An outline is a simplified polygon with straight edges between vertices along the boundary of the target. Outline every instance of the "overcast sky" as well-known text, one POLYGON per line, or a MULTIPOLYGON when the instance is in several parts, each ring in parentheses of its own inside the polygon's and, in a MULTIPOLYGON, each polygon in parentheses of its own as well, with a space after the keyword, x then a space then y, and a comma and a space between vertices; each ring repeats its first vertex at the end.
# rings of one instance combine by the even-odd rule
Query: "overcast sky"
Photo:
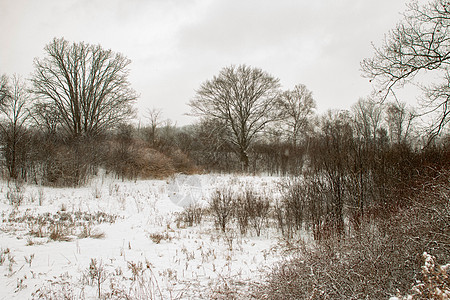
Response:
POLYGON ((215 75, 225 66, 243 64, 261 68, 280 80, 283 89, 291 89, 296 84, 305 84, 313 93, 319 112, 332 108, 348 108, 360 98, 369 95, 371 87, 367 80, 361 77, 360 60, 373 55, 372 42, 379 46, 386 34, 399 21, 408 1, 400 0, 173 0, 0 0, 0 74, 19 74, 28 79, 33 69, 33 58, 44 56, 43 48, 55 37, 63 37, 72 42, 86 41, 123 54, 132 60, 130 78, 133 87, 140 95, 137 106, 142 116, 147 108, 161 108, 165 118, 169 118, 181 125, 193 122, 192 118, 185 116, 190 110, 187 104, 201 84, 215 75))

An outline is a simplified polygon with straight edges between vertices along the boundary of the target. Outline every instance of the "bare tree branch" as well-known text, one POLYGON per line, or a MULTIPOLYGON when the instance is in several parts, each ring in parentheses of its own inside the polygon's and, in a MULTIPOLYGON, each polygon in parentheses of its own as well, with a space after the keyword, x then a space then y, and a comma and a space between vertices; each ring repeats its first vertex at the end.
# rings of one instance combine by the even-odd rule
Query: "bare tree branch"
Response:
MULTIPOLYGON (((387 36, 382 46, 378 48, 374 46, 375 54, 373 58, 364 59, 361 64, 363 75, 375 83, 379 92, 384 93, 383 99, 393 92, 395 87, 400 87, 414 80, 417 74, 422 73, 432 72, 445 79, 450 67, 450 3, 446 0, 435 0, 428 4, 420 6, 416 0, 409 4, 402 21, 387 36)), ((433 92, 434 87, 425 87, 426 95, 431 93, 430 101, 426 103, 425 111, 436 111, 436 109, 443 109, 431 127, 430 133, 432 137, 437 135, 448 122, 449 115, 447 112, 448 100, 441 88, 450 89, 447 80, 439 87, 440 93, 433 92)))
MULTIPOLYGON (((15 75, 12 78, 12 86, 5 86, 7 96, 0 107, 0 128, 1 134, 2 150, 6 165, 10 178, 17 179, 21 163, 20 158, 26 150, 25 144, 27 143, 27 132, 26 123, 30 116, 30 100, 25 88, 25 84, 19 76, 15 75)), ((6 77, 5 82, 8 82, 6 77)))
POLYGON ((103 49, 99 45, 95 46, 84 43, 70 43, 63 39, 55 39, 44 48, 48 56, 43 59, 35 59, 35 72, 32 79, 32 92, 45 102, 51 103, 58 110, 63 128, 72 136, 85 135, 91 136, 99 134, 127 119, 133 114, 132 104, 138 97, 128 81, 128 67, 130 60, 119 54, 103 49))
POLYGON ((217 124, 224 124, 232 134, 228 138, 230 143, 234 145, 235 151, 239 156, 244 168, 247 169, 248 165, 248 150, 258 133, 260 133, 268 123, 280 118, 278 106, 279 84, 279 80, 273 77, 260 69, 249 67, 245 65, 227 67, 221 70, 218 76, 214 76, 214 78, 203 83, 197 91, 195 98, 189 104, 192 109, 192 114, 195 115, 218 120, 217 124))
POLYGON ((295 86, 293 90, 284 91, 281 95, 282 109, 284 117, 283 122, 287 125, 288 129, 287 130, 293 145, 296 146, 297 142, 302 131, 305 131, 316 106, 316 104, 312 96, 312 92, 308 90, 305 85, 300 84, 295 86))

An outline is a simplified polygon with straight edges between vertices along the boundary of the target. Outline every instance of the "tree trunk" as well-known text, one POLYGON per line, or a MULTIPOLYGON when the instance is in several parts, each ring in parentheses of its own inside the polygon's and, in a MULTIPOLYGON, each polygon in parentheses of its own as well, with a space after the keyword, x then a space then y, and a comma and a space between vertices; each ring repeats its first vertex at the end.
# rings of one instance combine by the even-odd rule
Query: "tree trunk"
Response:
POLYGON ((249 158, 247 153, 246 150, 241 149, 240 152, 240 159, 242 166, 242 171, 247 172, 248 172, 249 162, 249 158))

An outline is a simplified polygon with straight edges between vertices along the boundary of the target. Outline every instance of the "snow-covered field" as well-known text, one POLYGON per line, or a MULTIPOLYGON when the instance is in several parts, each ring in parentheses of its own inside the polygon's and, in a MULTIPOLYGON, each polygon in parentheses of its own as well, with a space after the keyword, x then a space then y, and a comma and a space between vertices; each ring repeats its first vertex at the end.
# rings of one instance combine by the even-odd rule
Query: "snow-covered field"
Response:
POLYGON ((218 293, 226 293, 231 283, 245 290, 249 282, 256 281, 281 258, 276 229, 267 230, 259 237, 250 231, 247 235, 241 236, 236 229, 224 234, 216 229, 212 219, 206 216, 200 225, 188 227, 176 220, 184 207, 193 202, 206 205, 211 195, 218 187, 233 186, 238 189, 247 183, 276 197, 278 177, 238 177, 227 175, 179 175, 166 180, 152 180, 125 182, 102 175, 96 178, 87 186, 79 188, 53 188, 24 185, 19 192, 12 186, 2 181, 0 199, 1 222, 0 233, 0 299, 60 298, 75 299, 120 298, 130 297, 134 299, 208 299, 218 293), (20 206, 14 207, 10 202, 15 196, 23 198, 20 206))

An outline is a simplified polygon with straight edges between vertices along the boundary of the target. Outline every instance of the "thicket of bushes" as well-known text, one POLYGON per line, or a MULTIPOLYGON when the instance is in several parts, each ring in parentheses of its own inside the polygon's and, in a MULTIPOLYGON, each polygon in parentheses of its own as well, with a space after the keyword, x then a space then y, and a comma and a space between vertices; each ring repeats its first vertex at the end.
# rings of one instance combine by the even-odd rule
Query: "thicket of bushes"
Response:
MULTIPOLYGON (((344 153, 339 159, 334 152, 333 160, 340 168, 334 167, 331 175, 327 173, 329 169, 312 164, 310 171, 299 177, 286 178, 280 186, 280 197, 274 199, 274 195, 239 182, 233 182, 217 190, 211 197, 208 212, 219 230, 226 234, 259 235, 275 226, 288 245, 291 259, 280 262, 250 296, 259 299, 386 299, 392 296, 416 293, 415 299, 421 299, 425 292, 418 294, 412 289, 423 276, 421 267, 423 263, 422 255, 425 251, 434 257, 436 264, 444 265, 450 261, 450 147, 444 145, 423 150, 414 150, 406 145, 392 145, 375 154, 377 159, 385 165, 373 165, 362 174, 353 170, 346 158, 353 158, 344 153), (335 188, 338 181, 339 189, 335 188)), ((193 206, 186 209, 183 214, 188 226, 199 224, 205 211, 193 206)), ((450 285, 449 278, 442 275, 440 281, 432 284, 450 285)))
MULTIPOLYGON (((383 193, 377 194, 378 200, 367 206, 355 224, 351 202, 344 202, 344 230, 340 232, 329 219, 335 216, 332 208, 327 208, 329 195, 333 190, 311 179, 291 184, 282 199, 285 206, 284 223, 288 230, 284 230, 285 236, 290 237, 291 233, 301 227, 305 228, 314 235, 316 242, 306 244, 301 240, 295 244, 294 257, 275 266, 266 283, 258 288, 257 298, 268 299, 386 299, 397 294, 408 295, 418 279, 422 279, 422 255, 425 251, 436 258, 436 263, 444 265, 450 261, 450 171, 447 149, 441 152, 412 153, 392 168, 399 168, 391 174, 400 178, 388 177, 389 186, 383 188, 383 193), (404 173, 407 179, 396 172, 404 173)), ((432 283, 446 286, 449 294, 450 278, 443 276, 439 282, 432 283)), ((427 298, 424 294, 416 293, 413 299, 427 298)), ((446 299, 438 296, 431 299, 446 299)))
POLYGON ((219 228, 224 234, 228 229, 230 223, 234 223, 239 230, 240 234, 245 235, 250 228, 253 229, 257 236, 260 236, 262 231, 267 225, 271 212, 270 198, 265 194, 257 191, 253 188, 249 187, 245 187, 241 185, 241 189, 235 190, 231 187, 226 187, 218 189, 213 195, 210 202, 210 212, 214 219, 217 228, 219 228))
MULTIPOLYGON (((422 253, 429 252, 437 257, 439 263, 444 264, 450 261, 450 237, 448 233, 450 222, 450 205, 448 196, 450 191, 448 182, 450 173, 443 174, 444 181, 423 189, 412 201, 411 205, 400 210, 387 219, 382 218, 364 221, 360 230, 340 239, 334 237, 312 244, 298 244, 295 254, 296 258, 282 262, 274 268, 263 288, 259 287, 258 298, 269 299, 386 299, 398 293, 406 295, 421 276, 422 253)), ((446 285, 450 283, 447 276, 446 285)))
POLYGON ((100 168, 123 179, 130 179, 165 178, 176 173, 182 173, 189 174, 198 172, 198 169, 188 156, 179 149, 175 144, 161 148, 151 144, 147 141, 131 126, 122 126, 115 132, 93 138, 82 137, 69 139, 59 134, 46 135, 39 132, 29 131, 26 147, 20 149, 22 153, 21 158, 14 163, 17 171, 17 178, 11 178, 9 170, 4 168, 3 177, 17 181, 26 181, 38 184, 54 186, 78 186, 86 184, 91 177, 96 175, 100 168))

